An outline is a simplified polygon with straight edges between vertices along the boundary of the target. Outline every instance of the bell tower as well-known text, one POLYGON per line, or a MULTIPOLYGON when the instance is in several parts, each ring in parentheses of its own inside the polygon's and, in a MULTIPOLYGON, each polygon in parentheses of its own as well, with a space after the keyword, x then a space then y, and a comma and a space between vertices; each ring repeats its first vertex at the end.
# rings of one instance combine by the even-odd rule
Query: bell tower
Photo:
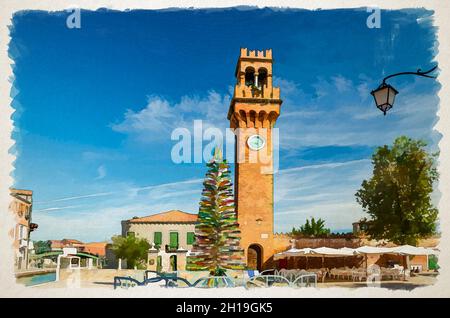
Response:
POLYGON ((272 136, 273 128, 280 113, 280 107, 282 102, 280 98, 280 89, 272 86, 272 68, 273 62, 271 49, 263 51, 250 51, 246 48, 241 48, 235 72, 236 82, 233 95, 227 117, 230 122, 230 127, 235 130, 235 202, 241 233, 241 247, 244 249, 248 268, 263 269, 265 264, 273 255, 273 234, 274 224, 273 206, 274 202, 273 191, 273 145, 272 136))

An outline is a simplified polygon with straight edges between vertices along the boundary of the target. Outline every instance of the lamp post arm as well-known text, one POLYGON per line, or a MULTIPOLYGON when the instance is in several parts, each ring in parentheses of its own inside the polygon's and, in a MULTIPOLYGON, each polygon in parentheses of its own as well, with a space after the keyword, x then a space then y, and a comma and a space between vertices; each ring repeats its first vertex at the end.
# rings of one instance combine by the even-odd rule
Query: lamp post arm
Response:
POLYGON ((388 76, 383 79, 383 84, 385 84, 386 80, 390 78, 402 75, 415 75, 430 78, 436 78, 436 76, 428 75, 430 73, 434 71, 437 67, 437 65, 432 68, 433 69, 427 70, 429 71, 422 72, 421 69, 418 69, 417 72, 402 72, 393 74, 388 76))

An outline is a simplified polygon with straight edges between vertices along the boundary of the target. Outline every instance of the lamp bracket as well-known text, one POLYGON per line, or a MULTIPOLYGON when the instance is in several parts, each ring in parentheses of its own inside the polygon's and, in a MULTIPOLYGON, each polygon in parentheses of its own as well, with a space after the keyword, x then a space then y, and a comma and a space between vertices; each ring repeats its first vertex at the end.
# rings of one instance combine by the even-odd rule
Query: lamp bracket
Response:
POLYGON ((438 66, 439 65, 434 66, 434 67, 427 71, 422 72, 420 68, 415 72, 403 72, 392 74, 384 78, 382 84, 386 84, 386 80, 390 78, 402 75, 415 75, 430 78, 436 78, 436 76, 428 75, 430 73, 434 71, 438 66))

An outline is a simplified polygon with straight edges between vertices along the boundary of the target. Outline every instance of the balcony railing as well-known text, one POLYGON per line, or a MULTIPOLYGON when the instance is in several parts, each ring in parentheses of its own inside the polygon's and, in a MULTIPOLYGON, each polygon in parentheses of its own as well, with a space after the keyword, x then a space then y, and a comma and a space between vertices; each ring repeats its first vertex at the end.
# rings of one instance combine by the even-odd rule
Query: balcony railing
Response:
POLYGON ((172 252, 176 252, 178 250, 179 246, 177 245, 165 245, 165 250, 167 253, 172 252))

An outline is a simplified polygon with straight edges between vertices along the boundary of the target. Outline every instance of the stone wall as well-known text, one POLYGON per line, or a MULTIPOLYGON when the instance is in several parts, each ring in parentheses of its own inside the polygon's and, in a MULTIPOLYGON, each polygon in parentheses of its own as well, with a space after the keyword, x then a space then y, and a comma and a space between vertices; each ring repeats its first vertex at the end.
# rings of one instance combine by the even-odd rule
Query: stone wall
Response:
MULTIPOLYGON (((376 246, 390 247, 394 247, 398 245, 391 242, 383 240, 371 240, 362 234, 360 237, 361 243, 361 245, 376 246)), ((439 244, 440 238, 436 236, 437 237, 432 237, 424 239, 419 240, 417 246, 421 247, 432 248, 436 248, 439 244)))
POLYGON ((292 244, 291 241, 293 238, 290 236, 286 234, 281 234, 277 233, 275 234, 274 235, 273 240, 274 254, 290 249, 292 244))
POLYGON ((295 240, 295 248, 317 248, 321 247, 338 248, 348 247, 349 248, 356 248, 361 246, 361 240, 357 238, 356 239, 334 238, 301 238, 295 240))

